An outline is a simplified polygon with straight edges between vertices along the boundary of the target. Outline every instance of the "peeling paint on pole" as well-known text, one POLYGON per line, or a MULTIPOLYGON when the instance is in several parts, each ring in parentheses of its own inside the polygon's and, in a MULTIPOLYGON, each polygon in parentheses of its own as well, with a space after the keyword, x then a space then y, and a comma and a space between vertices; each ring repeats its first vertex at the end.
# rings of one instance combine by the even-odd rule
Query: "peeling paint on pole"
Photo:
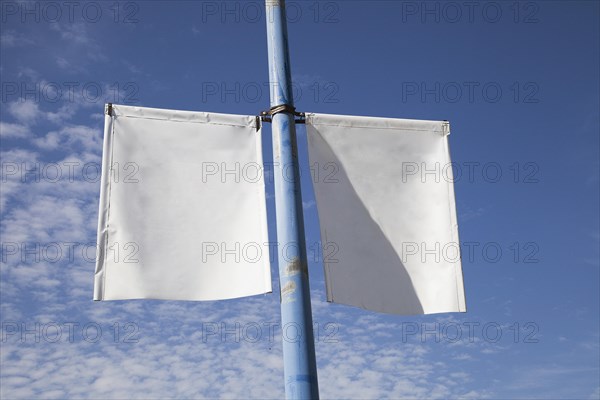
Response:
POLYGON ((299 273, 302 273, 307 276, 308 274, 306 263, 301 260, 300 258, 296 257, 287 265, 286 270, 286 275, 289 276, 299 273))

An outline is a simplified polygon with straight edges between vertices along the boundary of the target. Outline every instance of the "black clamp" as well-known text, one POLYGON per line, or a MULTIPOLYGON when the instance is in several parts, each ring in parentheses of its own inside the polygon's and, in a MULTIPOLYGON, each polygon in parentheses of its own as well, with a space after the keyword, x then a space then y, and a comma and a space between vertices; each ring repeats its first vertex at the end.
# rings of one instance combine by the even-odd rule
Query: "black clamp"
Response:
POLYGON ((300 118, 295 119, 295 123, 301 123, 299 124, 305 123, 305 113, 297 112, 294 106, 284 104, 271 107, 268 111, 262 111, 259 116, 262 121, 267 122, 272 122, 272 116, 279 113, 286 113, 291 114, 300 118))

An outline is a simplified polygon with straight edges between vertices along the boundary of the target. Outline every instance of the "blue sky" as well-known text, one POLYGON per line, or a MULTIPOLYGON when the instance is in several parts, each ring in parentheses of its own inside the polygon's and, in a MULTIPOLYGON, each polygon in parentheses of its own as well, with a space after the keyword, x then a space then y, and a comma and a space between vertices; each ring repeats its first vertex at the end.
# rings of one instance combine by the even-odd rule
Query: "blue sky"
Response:
MULTIPOLYGON (((325 398, 599 398, 599 269, 599 2, 590 1, 485 2, 305 1, 288 3, 292 71, 297 91, 296 106, 299 111, 451 121, 451 156, 462 173, 455 186, 468 313, 402 317, 382 315, 326 302, 321 261, 309 254, 321 396, 325 398)), ((75 2, 72 9, 63 3, 2 1, 0 34, 2 190, 0 200, 2 220, 1 304, 2 338, 1 393, 3 398, 163 398, 167 397, 278 398, 283 396, 280 330, 270 337, 268 326, 278 322, 277 270, 273 266, 274 294, 230 301, 199 303, 144 301, 92 303, 93 262, 82 250, 95 241, 99 184, 89 167, 100 163, 104 103, 253 115, 268 107, 268 72, 264 13, 261 2, 140 1, 126 2, 75 2), (263 328, 258 341, 249 335, 256 323, 263 328), (57 243, 63 251, 54 258, 52 243, 57 243), (21 177, 22 167, 39 169, 21 177), (56 164, 63 176, 54 180, 56 164), (73 258, 65 252, 73 242, 73 258)), ((307 173, 303 178, 308 246, 319 242, 317 215, 307 173)), ((306 162, 305 135, 300 128, 301 158, 306 162)), ((272 196, 268 196, 269 221, 274 221, 272 196)), ((265 157, 269 160, 271 147, 265 139, 265 157)))

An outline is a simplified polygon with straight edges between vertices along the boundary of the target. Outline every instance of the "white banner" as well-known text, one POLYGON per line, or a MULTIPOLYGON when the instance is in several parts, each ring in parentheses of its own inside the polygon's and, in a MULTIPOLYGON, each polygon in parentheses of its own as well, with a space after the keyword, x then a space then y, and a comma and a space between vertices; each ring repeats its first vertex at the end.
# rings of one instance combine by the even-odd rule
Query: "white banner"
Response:
POLYGON ((458 236, 452 173, 448 145, 449 124, 445 122, 313 114, 307 114, 306 121, 311 169, 328 172, 315 176, 314 188, 319 215, 328 301, 355 306, 374 311, 397 314, 422 314, 466 311, 458 236))
POLYGON ((98 235, 98 252, 95 276, 94 300, 147 299, 191 300, 212 300, 234 298, 271 292, 269 257, 263 246, 268 242, 261 139, 261 131, 257 129, 256 117, 168 110, 113 105, 111 116, 105 116, 105 124, 98 235))

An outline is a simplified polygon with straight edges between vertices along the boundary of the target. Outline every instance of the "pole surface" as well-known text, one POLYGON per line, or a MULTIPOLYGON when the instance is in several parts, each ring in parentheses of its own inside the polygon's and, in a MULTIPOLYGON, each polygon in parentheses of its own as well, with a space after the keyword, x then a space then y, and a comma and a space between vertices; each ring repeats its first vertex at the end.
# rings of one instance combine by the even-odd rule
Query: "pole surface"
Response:
MULTIPOLYGON (((316 363, 304 230, 302 200, 301 196, 294 115, 288 112, 280 112, 272 116, 273 153, 274 157, 276 218, 277 226, 278 256, 281 302, 281 318, 282 322, 285 394, 287 399, 318 399, 318 388, 316 363)), ((266 9, 271 107, 284 104, 293 107, 292 87, 287 35, 287 25, 284 0, 266 0, 266 9)))

